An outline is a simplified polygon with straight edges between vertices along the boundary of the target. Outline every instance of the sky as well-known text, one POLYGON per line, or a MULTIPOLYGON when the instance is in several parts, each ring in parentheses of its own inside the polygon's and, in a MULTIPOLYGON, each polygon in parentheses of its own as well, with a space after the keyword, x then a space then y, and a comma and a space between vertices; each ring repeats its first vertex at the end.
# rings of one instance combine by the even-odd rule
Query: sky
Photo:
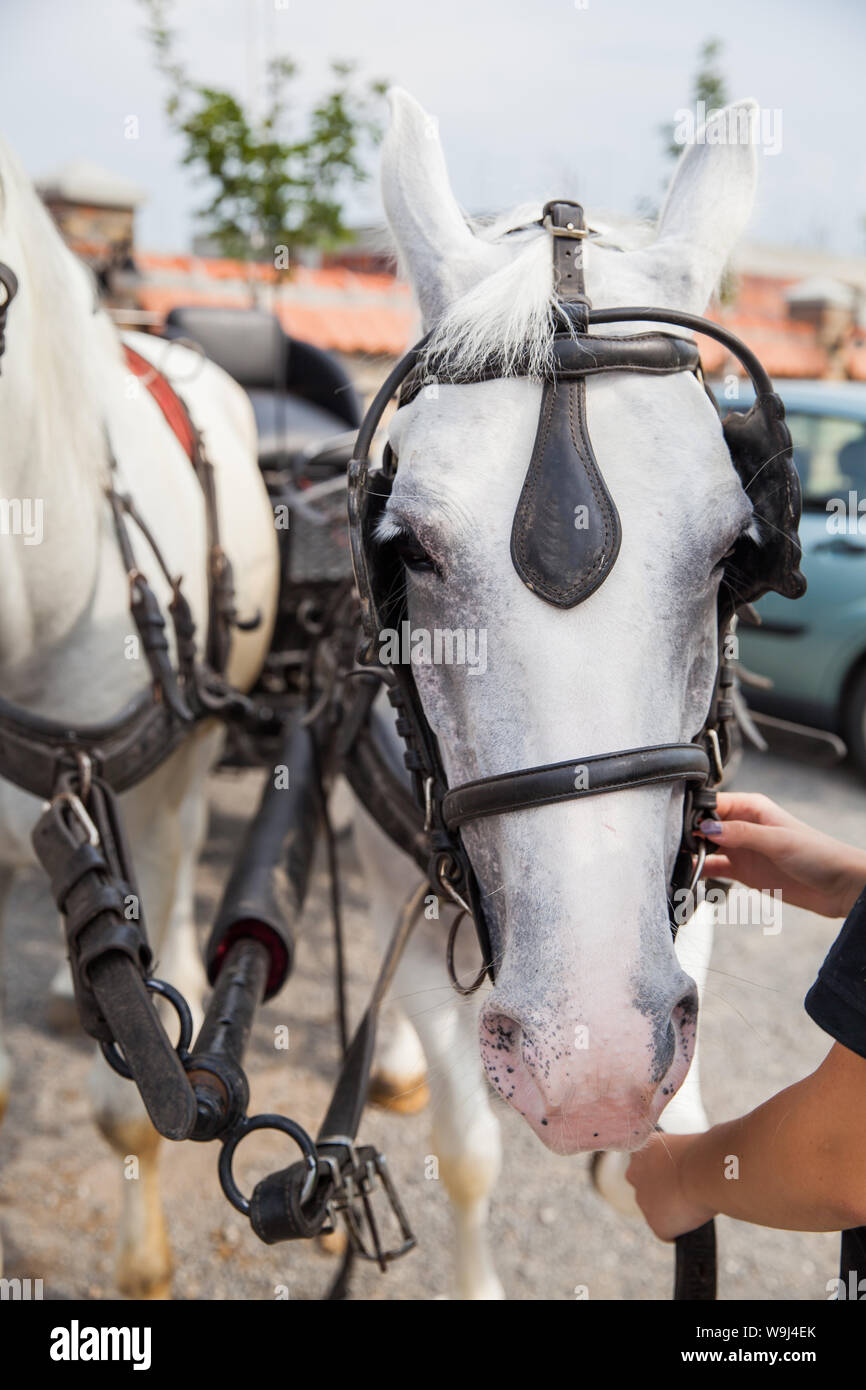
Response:
MULTIPOLYGON (((748 234, 753 239, 856 255, 866 253, 866 80, 866 2, 859 0, 552 0, 175 0, 171 12, 181 54, 194 77, 260 104, 264 60, 273 53, 289 54, 301 68, 294 96, 299 112, 327 88, 330 59, 352 59, 363 75, 403 85, 437 118, 456 197, 471 212, 500 210, 537 197, 574 196, 593 208, 629 214, 659 202, 670 171, 658 129, 688 104, 700 44, 709 37, 721 38, 729 97, 756 97, 767 121, 757 205, 748 234)), ((165 89, 143 35, 145 18, 138 0, 0 0, 0 129, 34 177, 74 159, 86 159, 142 185, 148 196, 138 218, 138 246, 144 250, 188 250, 204 192, 180 164, 181 145, 164 118, 165 89)), ((351 221, 375 222, 381 217, 374 179, 351 203, 351 221)))

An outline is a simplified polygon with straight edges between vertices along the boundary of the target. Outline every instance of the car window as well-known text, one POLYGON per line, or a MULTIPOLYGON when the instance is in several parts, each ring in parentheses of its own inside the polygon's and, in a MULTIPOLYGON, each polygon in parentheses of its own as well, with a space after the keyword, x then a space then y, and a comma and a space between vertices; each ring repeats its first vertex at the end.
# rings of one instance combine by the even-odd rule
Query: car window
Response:
POLYGON ((785 412, 794 445, 794 459, 801 481, 804 505, 823 509, 829 498, 841 497, 847 501, 848 492, 853 490, 861 496, 866 495, 866 421, 830 415, 815 414, 790 408, 785 412))
POLYGON ((855 419, 790 411, 786 414, 794 444, 794 458, 801 480, 804 502, 823 506, 829 498, 841 496, 846 499, 850 489, 862 495, 866 492, 866 423, 855 419))

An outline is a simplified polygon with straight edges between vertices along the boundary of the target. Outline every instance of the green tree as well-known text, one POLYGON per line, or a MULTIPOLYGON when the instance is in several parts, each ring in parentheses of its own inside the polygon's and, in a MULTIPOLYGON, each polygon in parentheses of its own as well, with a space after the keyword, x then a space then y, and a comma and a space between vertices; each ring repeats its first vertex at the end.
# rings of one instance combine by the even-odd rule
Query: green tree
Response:
MULTIPOLYGON (((727 105, 729 100, 725 78, 719 64, 723 46, 721 39, 709 38, 701 45, 698 56, 699 68, 693 79, 691 101, 696 121, 698 113, 698 104, 703 103, 704 114, 707 119, 713 112, 727 105)), ((737 290, 736 279, 729 267, 722 272, 718 290, 718 296, 723 305, 735 302, 737 290)), ((674 139, 675 123, 671 122, 659 127, 665 146, 665 153, 675 161, 681 156, 684 146, 674 139)))
MULTIPOLYGON (((692 108, 696 110, 701 101, 707 116, 728 104, 728 98, 725 79, 719 65, 723 45, 720 39, 712 38, 704 41, 699 50, 698 60, 700 65, 693 79, 691 101, 692 108)), ((674 139, 675 124, 671 121, 660 128, 668 156, 675 160, 681 155, 683 146, 674 139)))
POLYGON ((284 270, 299 247, 334 248, 352 236, 344 223, 344 196, 349 187, 368 179, 364 155, 381 134, 375 110, 386 86, 381 82, 358 82, 352 63, 332 62, 333 88, 308 112, 302 131, 289 118, 289 90, 298 70, 290 58, 279 56, 268 62, 264 111, 256 118, 232 92, 193 81, 176 54, 176 36, 168 24, 168 0, 141 0, 148 16, 147 35, 168 88, 166 112, 171 125, 184 139, 183 163, 191 167, 207 187, 209 199, 196 216, 224 254, 242 259, 268 259, 284 270))

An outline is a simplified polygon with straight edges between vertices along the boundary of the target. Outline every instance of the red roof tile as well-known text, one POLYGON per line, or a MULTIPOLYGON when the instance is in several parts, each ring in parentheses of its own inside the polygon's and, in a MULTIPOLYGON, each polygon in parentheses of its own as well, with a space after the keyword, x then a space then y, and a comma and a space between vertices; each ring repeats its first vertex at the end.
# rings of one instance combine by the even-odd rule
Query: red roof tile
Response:
POLYGON ((146 278, 138 292, 140 307, 165 317, 173 307, 186 304, 247 308, 254 300, 251 283, 272 285, 273 309, 288 333, 322 347, 349 353, 400 355, 410 340, 416 318, 409 287, 385 273, 361 273, 339 265, 318 269, 297 265, 288 276, 278 274, 269 264, 247 264, 233 260, 140 253, 135 260, 146 278))
MULTIPOLYGON (((398 355, 408 344, 417 322, 409 287, 379 270, 368 272, 333 264, 318 269, 297 264, 287 276, 276 271, 272 265, 194 256, 138 253, 135 259, 146 280, 137 293, 141 307, 161 315, 182 304, 246 307, 255 301, 253 285, 270 285, 269 298, 286 331, 319 347, 351 353, 398 355)), ((760 355, 771 375, 821 377, 828 369, 827 353, 819 346, 814 325, 789 319, 786 292, 795 278, 742 274, 735 280, 736 303, 712 309, 710 316, 729 327, 760 355)), ((709 374, 741 370, 722 345, 705 338, 700 340, 703 362, 709 374)), ((851 374, 866 380, 866 343, 859 341, 847 351, 851 374)))

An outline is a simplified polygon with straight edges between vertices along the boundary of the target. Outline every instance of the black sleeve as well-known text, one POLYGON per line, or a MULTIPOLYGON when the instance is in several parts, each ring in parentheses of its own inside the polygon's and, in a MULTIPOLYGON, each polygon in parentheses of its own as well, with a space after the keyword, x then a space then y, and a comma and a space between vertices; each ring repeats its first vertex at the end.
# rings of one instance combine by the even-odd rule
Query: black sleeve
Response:
POLYGON ((866 889, 864 889, 848 916, 836 940, 830 949, 805 1000, 805 1008, 810 1017, 826 1032, 850 1050, 866 1058, 866 889))

